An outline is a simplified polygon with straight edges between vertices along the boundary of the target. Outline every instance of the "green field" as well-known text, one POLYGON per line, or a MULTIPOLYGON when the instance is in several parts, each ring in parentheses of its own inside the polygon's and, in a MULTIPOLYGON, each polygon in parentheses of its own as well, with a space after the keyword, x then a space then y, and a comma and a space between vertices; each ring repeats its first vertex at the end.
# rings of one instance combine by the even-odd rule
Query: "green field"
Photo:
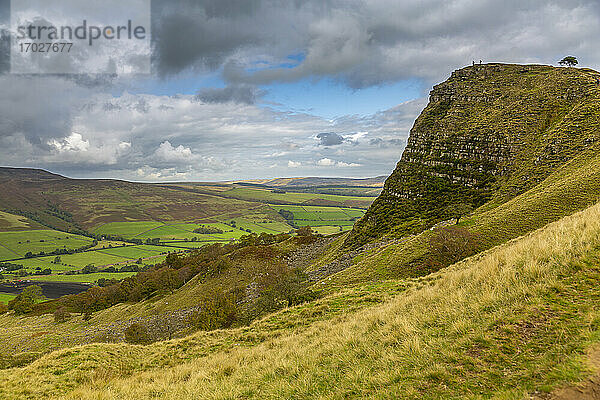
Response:
POLYGON ((17 296, 15 294, 0 292, 0 303, 4 303, 4 304, 8 303, 8 301, 12 300, 12 299, 17 296))
POLYGON ((352 226, 344 226, 340 227, 342 228, 341 230, 339 226, 311 226, 311 229, 319 234, 325 235, 329 235, 346 231, 352 228, 350 227, 352 226))
POLYGON ((283 209, 292 212, 295 220, 351 220, 354 218, 359 218, 363 216, 365 212, 365 210, 342 207, 305 206, 293 205, 270 205, 274 210, 278 211, 283 209))
POLYGON ((276 211, 284 210, 292 212, 294 216, 293 223, 298 226, 310 226, 318 233, 326 235, 342 232, 351 229, 357 220, 364 215, 365 211, 360 209, 356 209, 340 207, 306 206, 292 205, 269 205, 276 211))
POLYGON ((42 252, 51 252, 57 249, 76 249, 88 245, 92 243, 92 239, 82 236, 62 232, 53 230, 46 229, 44 230, 33 230, 4 232, 0 232, 0 260, 6 260, 24 257, 26 253, 31 252, 35 254, 42 252))
POLYGON ((130 238, 140 234, 141 233, 158 227, 163 225, 162 223, 155 221, 139 221, 137 222, 114 222, 103 224, 94 230, 94 234, 107 234, 121 236, 125 238, 130 238))
POLYGON ((196 249, 204 246, 208 244, 219 243, 229 243, 231 240, 223 240, 213 239, 215 240, 199 242, 199 241, 192 242, 192 241, 185 242, 181 241, 171 242, 164 246, 160 246, 166 249, 171 249, 171 246, 176 246, 182 249, 196 249))
POLYGON ((288 232, 293 228, 289 225, 283 222, 276 221, 262 214, 258 214, 258 216, 239 217, 226 220, 227 224, 220 222, 197 223, 193 222, 175 222, 167 224, 152 221, 138 222, 125 222, 105 224, 101 228, 102 233, 107 234, 121 235, 128 239, 134 238, 143 240, 159 238, 163 242, 176 242, 195 239, 199 242, 227 241, 233 239, 238 239, 242 236, 248 234, 248 229, 253 233, 260 233, 264 232, 274 234, 284 232, 288 232), (201 226, 212 227, 222 230, 224 233, 204 234, 192 232, 201 226), (114 232, 110 230, 113 226, 116 230, 114 232), (236 224, 232 226, 231 222, 236 224))
POLYGON ((304 204, 325 205, 340 206, 366 208, 377 198, 375 197, 345 196, 339 195, 319 194, 311 193, 296 193, 292 192, 280 193, 276 193, 271 190, 265 189, 258 189, 238 187, 220 193, 224 196, 232 197, 238 199, 252 201, 258 201, 277 204, 304 204))
POLYGON ((170 249, 166 247, 159 246, 145 245, 139 245, 137 246, 130 246, 98 250, 98 253, 121 257, 129 259, 142 258, 154 256, 167 252, 172 251, 178 249, 170 249))
MULTIPOLYGON (((75 249, 90 244, 92 239, 84 237, 46 229, 0 232, 0 260, 18 259, 14 264, 20 264, 31 274, 48 269, 53 270, 51 275, 31 275, 32 279, 49 281, 64 280, 74 282, 84 282, 93 281, 94 275, 64 275, 65 272, 80 270, 89 265, 102 269, 111 266, 119 267, 136 262, 140 259, 146 264, 162 263, 168 253, 198 248, 211 243, 226 243, 252 233, 267 233, 271 234, 286 233, 294 230, 292 223, 297 227, 309 225, 318 233, 328 235, 348 230, 366 212, 359 208, 298 204, 293 203, 309 203, 315 199, 341 205, 361 206, 352 202, 360 201, 363 206, 371 202, 370 198, 306 193, 274 193, 270 191, 237 187, 223 192, 229 195, 242 195, 261 201, 270 199, 276 202, 283 201, 293 204, 260 205, 250 210, 240 209, 238 213, 228 213, 192 220, 162 222, 154 220, 138 221, 121 221, 104 223, 92 230, 95 235, 110 235, 124 238, 124 240, 139 239, 144 242, 148 239, 160 239, 159 245, 135 245, 118 242, 101 241, 92 251, 61 255, 59 261, 55 263, 55 255, 23 258, 26 253, 52 252, 58 248, 75 249), (295 221, 287 223, 277 212, 282 209, 292 211, 295 221), (198 227, 218 228, 223 233, 194 233, 198 227)), ((13 227, 28 222, 7 213, 6 219, 0 214, 0 220, 5 219, 5 225, 11 223, 13 227)))
POLYGON ((50 256, 26 259, 15 261, 15 263, 23 265, 27 271, 33 273, 38 268, 43 270, 49 268, 55 273, 79 270, 88 265, 92 264, 100 269, 111 265, 118 266, 136 262, 140 258, 146 263, 151 264, 155 264, 163 261, 168 252, 174 252, 186 250, 188 247, 139 245, 131 245, 125 247, 107 248, 102 250, 88 251, 80 253, 61 255, 59 263, 54 263, 55 256, 50 256))
POLYGON ((43 227, 37 223, 25 217, 4 212, 0 211, 0 231, 9 231, 24 230, 39 229, 43 229, 43 227))

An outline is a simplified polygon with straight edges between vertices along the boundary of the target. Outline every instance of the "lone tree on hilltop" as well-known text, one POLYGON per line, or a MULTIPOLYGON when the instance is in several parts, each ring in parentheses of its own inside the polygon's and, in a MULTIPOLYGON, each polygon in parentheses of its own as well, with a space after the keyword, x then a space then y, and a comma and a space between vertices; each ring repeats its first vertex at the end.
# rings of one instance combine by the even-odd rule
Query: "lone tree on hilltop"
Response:
POLYGON ((565 57, 560 61, 559 62, 560 65, 565 66, 572 67, 578 64, 578 61, 576 57, 572 56, 568 56, 566 57, 565 57))

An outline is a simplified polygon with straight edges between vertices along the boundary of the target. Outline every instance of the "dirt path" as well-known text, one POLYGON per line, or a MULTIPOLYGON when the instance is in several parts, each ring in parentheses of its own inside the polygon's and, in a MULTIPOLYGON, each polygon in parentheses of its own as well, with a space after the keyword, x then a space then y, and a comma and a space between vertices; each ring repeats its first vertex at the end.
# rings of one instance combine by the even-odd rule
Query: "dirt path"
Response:
POLYGON ((535 400, 600 400, 600 348, 597 348, 590 352, 588 358, 590 366, 596 372, 584 381, 575 386, 571 386, 558 389, 547 395, 531 397, 535 400))

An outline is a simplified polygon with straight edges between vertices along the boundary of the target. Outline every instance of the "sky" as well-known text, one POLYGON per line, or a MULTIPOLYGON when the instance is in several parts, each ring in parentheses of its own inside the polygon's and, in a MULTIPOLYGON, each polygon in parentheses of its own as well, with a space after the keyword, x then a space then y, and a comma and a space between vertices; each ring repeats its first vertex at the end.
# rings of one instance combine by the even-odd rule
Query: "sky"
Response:
MULTIPOLYGON (((75 178, 115 178, 139 181, 206 181, 301 176, 366 177, 390 174, 400 158, 415 119, 426 105, 431 86, 448 78, 453 70, 470 65, 472 61, 553 64, 568 54, 578 57, 581 67, 600 68, 600 3, 595 0, 409 0, 153 0, 151 6, 151 72, 147 74, 20 74, 0 72, 0 166, 43 168, 75 178)), ((11 27, 7 0, 0 0, 0 33, 5 39, 11 27)), ((7 61, 6 47, 0 43, 0 71, 7 61)), ((117 59, 129 56, 125 52, 114 55, 117 59)))

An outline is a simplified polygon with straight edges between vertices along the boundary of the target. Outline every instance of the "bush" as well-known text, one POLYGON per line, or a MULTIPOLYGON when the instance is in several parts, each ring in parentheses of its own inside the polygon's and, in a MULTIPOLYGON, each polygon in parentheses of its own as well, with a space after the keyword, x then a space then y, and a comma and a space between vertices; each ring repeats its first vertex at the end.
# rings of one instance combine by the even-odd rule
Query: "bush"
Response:
POLYGON ((203 234, 220 234, 225 233, 220 229, 215 227, 209 226, 201 225, 193 231, 194 233, 203 234))
POLYGON ((143 325, 139 323, 134 323, 127 328, 124 333, 126 342, 133 344, 149 344, 151 341, 147 328, 143 325))
POLYGON ((277 212, 286 220, 291 221, 294 219, 294 215, 291 211, 283 209, 281 209, 277 212))
POLYGON ((448 266, 465 258, 477 253, 480 246, 480 242, 477 236, 465 228, 455 226, 451 226, 435 230, 433 235, 429 241, 429 256, 428 263, 430 267, 441 268, 448 266))
POLYGON ((43 298, 42 291, 40 287, 36 285, 32 285, 27 287, 16 297, 8 303, 8 308, 14 310, 16 314, 24 314, 28 313, 32 311, 35 303, 43 298))
POLYGON ((93 264, 88 264, 79 272, 82 274, 89 274, 98 272, 98 268, 93 264))
POLYGON ((69 317, 70 319, 70 314, 66 308, 64 307, 59 307, 54 313, 54 318, 55 322, 60 323, 65 322, 69 317))
POLYGON ((205 293, 199 305, 199 310, 191 315, 189 322, 194 328, 206 331, 223 328, 228 328, 235 322, 237 313, 234 299, 232 295, 227 295, 222 291, 218 289, 205 293))
POLYGON ((3 303, 0 303, 0 314, 3 314, 9 311, 9 309, 7 305, 3 303))
POLYGON ((310 226, 305 226, 296 230, 296 234, 299 236, 312 236, 313 234, 312 230, 310 226))
POLYGON ((307 275, 299 269, 288 270, 285 266, 270 268, 266 281, 258 282, 262 290, 259 296, 245 311, 243 316, 241 317, 242 323, 249 323, 253 320, 265 314, 274 312, 285 307, 294 306, 313 300, 319 297, 318 293, 310 289, 307 275))

